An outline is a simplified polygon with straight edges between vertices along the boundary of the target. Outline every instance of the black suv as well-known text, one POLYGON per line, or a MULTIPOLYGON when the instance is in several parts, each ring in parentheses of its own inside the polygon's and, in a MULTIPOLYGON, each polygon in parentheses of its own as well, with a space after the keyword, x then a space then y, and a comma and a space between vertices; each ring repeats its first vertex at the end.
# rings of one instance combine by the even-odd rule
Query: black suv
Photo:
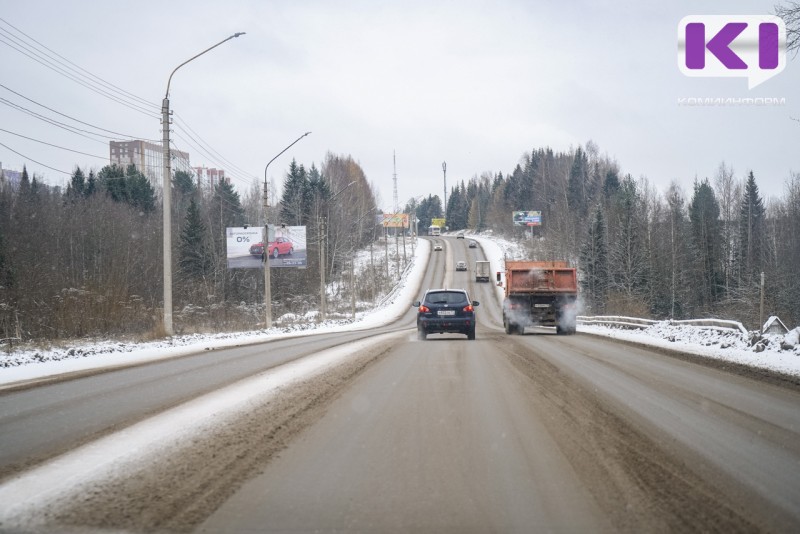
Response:
POLYGON ((466 335, 471 340, 475 340, 475 330, 476 320, 474 308, 480 304, 476 301, 471 301, 466 291, 462 289, 431 289, 426 292, 422 301, 417 301, 411 304, 419 309, 417 319, 418 338, 422 340, 426 339, 427 335, 433 333, 458 333, 466 335))

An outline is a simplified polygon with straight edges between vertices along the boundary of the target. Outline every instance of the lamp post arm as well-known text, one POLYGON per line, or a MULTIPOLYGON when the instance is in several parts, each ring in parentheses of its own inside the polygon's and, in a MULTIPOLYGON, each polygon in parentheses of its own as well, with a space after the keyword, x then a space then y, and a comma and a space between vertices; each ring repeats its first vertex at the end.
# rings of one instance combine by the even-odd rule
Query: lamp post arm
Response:
POLYGON ((299 137, 274 157, 268 162, 265 168, 265 185, 267 182, 267 172, 269 165, 273 162, 295 144, 308 135, 313 132, 308 131, 299 137))
POLYGON ((245 34, 245 32, 238 32, 234 34, 214 45, 201 52, 177 66, 172 72, 169 77, 166 91, 165 98, 169 98, 169 90, 171 82, 172 77, 178 69, 202 55, 217 47, 231 39, 238 37, 245 34))

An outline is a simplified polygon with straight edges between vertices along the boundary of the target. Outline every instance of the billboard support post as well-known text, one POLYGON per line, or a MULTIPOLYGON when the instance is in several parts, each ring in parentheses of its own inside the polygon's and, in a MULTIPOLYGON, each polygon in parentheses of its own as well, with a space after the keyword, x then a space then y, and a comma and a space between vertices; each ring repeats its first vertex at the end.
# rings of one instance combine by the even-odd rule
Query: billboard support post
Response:
POLYGON ((264 222, 264 238, 263 242, 264 248, 263 256, 264 268, 264 277, 265 293, 264 297, 265 305, 265 328, 268 329, 272 326, 271 301, 271 287, 270 268, 268 254, 269 237, 268 224, 268 192, 267 171, 270 164, 295 144, 312 132, 308 131, 299 137, 269 161, 265 167, 264 180, 264 195, 263 200, 264 222))

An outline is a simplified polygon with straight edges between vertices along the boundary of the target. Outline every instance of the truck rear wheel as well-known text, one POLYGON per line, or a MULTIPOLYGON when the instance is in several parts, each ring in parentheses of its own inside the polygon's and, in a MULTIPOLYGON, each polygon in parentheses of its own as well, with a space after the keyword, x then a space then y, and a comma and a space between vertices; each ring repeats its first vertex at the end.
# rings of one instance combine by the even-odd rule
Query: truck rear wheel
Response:
POLYGON ((557 325, 556 327, 556 331, 557 335, 571 335, 575 333, 576 331, 576 327, 573 323, 573 325, 569 325, 565 326, 557 325))
POLYGON ((513 335, 519 335, 523 334, 524 327, 515 323, 505 320, 504 323, 504 327, 506 334, 513 335))

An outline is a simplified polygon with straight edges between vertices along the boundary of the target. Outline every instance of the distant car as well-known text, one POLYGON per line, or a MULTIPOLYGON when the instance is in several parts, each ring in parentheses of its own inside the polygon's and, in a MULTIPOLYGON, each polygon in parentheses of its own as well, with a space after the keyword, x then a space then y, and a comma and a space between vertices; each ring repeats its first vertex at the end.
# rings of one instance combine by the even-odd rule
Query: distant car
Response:
POLYGON ((464 239, 464 235, 462 234, 458 234, 457 237, 457 239, 464 239))
POLYGON ((468 246, 470 248, 477 248, 477 244, 474 240, 470 240, 468 246))
POLYGON ((441 251, 443 250, 441 245, 439 244, 435 244, 433 250, 436 251, 441 251))
POLYGON ((418 308, 417 325, 419 339, 425 340, 428 334, 437 333, 458 333, 466 335, 469 340, 475 340, 476 317, 474 308, 479 305, 479 301, 470 301, 468 293, 462 289, 428 289, 425 294, 422 301, 413 302, 413 306, 418 308))
POLYGON ((465 261, 458 261, 456 264, 455 270, 458 271, 467 271, 467 265, 465 261))

